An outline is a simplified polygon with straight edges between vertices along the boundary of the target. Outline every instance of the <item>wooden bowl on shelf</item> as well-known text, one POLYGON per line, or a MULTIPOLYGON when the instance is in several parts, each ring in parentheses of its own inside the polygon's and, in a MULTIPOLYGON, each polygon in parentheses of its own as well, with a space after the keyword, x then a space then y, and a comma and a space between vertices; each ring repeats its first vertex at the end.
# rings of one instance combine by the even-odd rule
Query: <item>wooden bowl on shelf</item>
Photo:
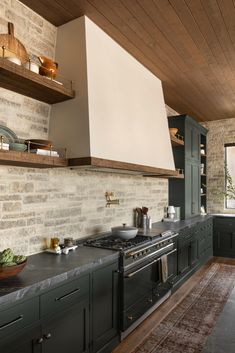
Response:
POLYGON ((52 145, 52 141, 40 139, 29 139, 24 142, 29 143, 30 141, 30 149, 41 149, 50 150, 52 145))
POLYGON ((169 131, 171 136, 175 137, 176 133, 177 135, 178 129, 179 128, 169 128, 169 131))
POLYGON ((12 266, 6 267, 2 267, 0 264, 0 279, 4 279, 15 276, 16 275, 22 271, 25 266, 27 262, 27 260, 25 260, 25 261, 19 264, 12 266))

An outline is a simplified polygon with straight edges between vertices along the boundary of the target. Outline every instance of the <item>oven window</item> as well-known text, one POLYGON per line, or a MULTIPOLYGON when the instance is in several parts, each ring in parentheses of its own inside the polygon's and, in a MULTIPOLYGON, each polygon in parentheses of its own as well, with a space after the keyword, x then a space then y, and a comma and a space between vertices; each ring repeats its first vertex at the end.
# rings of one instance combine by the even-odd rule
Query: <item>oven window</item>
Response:
POLYGON ((124 309, 126 309, 132 305, 139 301, 144 297, 152 293, 153 287, 157 285, 161 281, 160 270, 160 261, 152 263, 153 262, 148 263, 144 262, 139 267, 132 270, 124 274, 124 278, 123 291, 124 289, 123 297, 124 297, 123 301, 124 309))

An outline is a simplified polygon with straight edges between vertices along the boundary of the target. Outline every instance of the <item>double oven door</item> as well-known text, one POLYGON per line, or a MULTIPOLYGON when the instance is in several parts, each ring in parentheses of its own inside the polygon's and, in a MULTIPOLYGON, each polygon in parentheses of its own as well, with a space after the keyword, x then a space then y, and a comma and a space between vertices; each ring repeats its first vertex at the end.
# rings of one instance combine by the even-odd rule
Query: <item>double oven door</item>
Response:
POLYGON ((174 249, 165 254, 165 262, 162 261, 162 257, 152 257, 143 261, 130 269, 123 272, 122 277, 122 331, 124 331, 130 327, 135 321, 139 319, 155 304, 170 291, 172 285, 171 280, 173 277, 176 270, 174 263, 177 263, 177 250, 174 249))

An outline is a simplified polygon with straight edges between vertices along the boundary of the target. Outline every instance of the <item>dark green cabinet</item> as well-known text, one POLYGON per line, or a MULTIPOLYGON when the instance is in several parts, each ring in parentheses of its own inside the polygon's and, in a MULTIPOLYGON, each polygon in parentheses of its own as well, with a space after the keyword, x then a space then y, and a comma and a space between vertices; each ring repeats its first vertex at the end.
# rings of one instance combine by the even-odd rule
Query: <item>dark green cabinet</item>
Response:
POLYGON ((191 162, 199 163, 200 161, 200 132, 198 128, 198 125, 195 124, 197 123, 189 119, 186 119, 185 124, 185 135, 184 133, 185 139, 185 158, 191 162))
POLYGON ((199 260, 199 246, 197 237, 194 235, 190 243, 190 266, 192 267, 194 267, 198 264, 199 260))
MULTIPOLYGON (((179 135, 184 136, 184 146, 173 146, 173 152, 176 169, 184 169, 184 178, 179 179, 175 178, 169 179, 169 204, 179 207, 181 207, 181 218, 184 219, 190 218, 199 215, 201 212, 201 187, 202 183, 201 172, 201 141, 205 146, 207 130, 204 128, 190 117, 186 115, 179 115, 179 116, 168 117, 168 123, 170 128, 177 128, 179 135)), ((207 183, 204 179, 203 184, 207 183)), ((204 190, 206 193, 206 189, 204 186, 204 190)))
POLYGON ((214 255, 216 256, 229 257, 234 258, 235 256, 235 218, 229 217, 215 217, 214 222, 214 228, 213 247, 214 255))
POLYGON ((38 344, 38 339, 40 336, 40 329, 39 327, 31 329, 31 328, 24 330, 24 333, 18 334, 16 336, 14 335, 9 338, 5 340, 1 340, 0 347, 0 351, 6 353, 41 353, 41 346, 39 342, 38 344))
POLYGON ((185 229, 179 232, 178 247, 178 274, 181 276, 188 272, 190 269, 191 249, 191 234, 189 230, 185 229))
POLYGON ((41 337, 42 341, 41 346, 42 350, 41 353, 75 353, 85 353, 89 352, 89 301, 87 297, 87 300, 82 301, 77 304, 73 305, 70 309, 63 311, 47 320, 42 323, 41 333, 41 337))
POLYGON ((178 266, 177 255, 177 251, 175 251, 168 255, 168 280, 172 283, 174 283, 176 280, 178 273, 178 266))
POLYGON ((200 168, 199 164, 194 164, 190 162, 185 164, 185 218, 190 218, 190 217, 198 215, 200 212, 200 168))
POLYGON ((91 314, 92 312, 91 322, 92 326, 91 330, 92 334, 91 349, 92 352, 111 352, 111 350, 117 343, 119 338, 118 323, 118 263, 116 262, 103 266, 92 272, 92 288, 91 292, 92 294, 92 307, 91 314))
POLYGON ((190 227, 187 227, 179 231, 178 242, 178 274, 177 281, 181 281, 181 285, 190 275, 190 274, 207 261, 213 254, 213 219, 209 218, 195 224, 190 227))
POLYGON ((118 259, 97 267, 92 271, 74 279, 66 281, 62 284, 43 292, 31 299, 20 301, 15 305, 1 308, 0 313, 0 352, 9 353, 94 353, 109 353, 119 342, 118 311, 118 285, 119 281, 118 274, 118 259))

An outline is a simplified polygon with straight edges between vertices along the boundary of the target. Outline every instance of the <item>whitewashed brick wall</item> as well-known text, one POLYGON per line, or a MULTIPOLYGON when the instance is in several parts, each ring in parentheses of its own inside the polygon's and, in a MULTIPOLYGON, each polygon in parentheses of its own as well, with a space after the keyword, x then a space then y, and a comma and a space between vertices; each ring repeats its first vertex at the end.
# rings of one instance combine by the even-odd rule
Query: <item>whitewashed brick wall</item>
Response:
MULTIPOLYGON (((27 255, 41 251, 45 245, 45 239, 56 235, 62 239, 67 236, 78 238, 95 233, 109 230, 111 226, 118 225, 124 223, 133 224, 133 208, 144 206, 149 207, 153 221, 159 221, 163 216, 163 208, 168 204, 168 183, 166 179, 143 178, 138 176, 129 176, 95 172, 83 172, 78 170, 60 169, 34 169, 0 166, 0 250, 9 247, 13 248, 15 252, 27 255), (105 208, 106 203, 104 195, 106 191, 113 191, 116 197, 120 199, 120 205, 105 208)), ((7 21, 14 22, 16 37, 22 41, 31 56, 44 55, 54 58, 56 35, 56 28, 16 0, 0 0, 0 33, 7 33, 7 21)), ((50 113, 50 106, 31 99, 0 88, 0 124, 8 126, 21 138, 47 138, 50 113)))
POLYGON ((224 198, 223 194, 224 190, 225 175, 224 170, 224 163, 225 159, 224 152, 224 144, 229 143, 235 143, 235 118, 233 119, 226 119, 213 121, 209 121, 201 124, 208 129, 207 142, 207 194, 208 212, 213 213, 235 213, 235 210, 231 210, 225 209, 224 198))

